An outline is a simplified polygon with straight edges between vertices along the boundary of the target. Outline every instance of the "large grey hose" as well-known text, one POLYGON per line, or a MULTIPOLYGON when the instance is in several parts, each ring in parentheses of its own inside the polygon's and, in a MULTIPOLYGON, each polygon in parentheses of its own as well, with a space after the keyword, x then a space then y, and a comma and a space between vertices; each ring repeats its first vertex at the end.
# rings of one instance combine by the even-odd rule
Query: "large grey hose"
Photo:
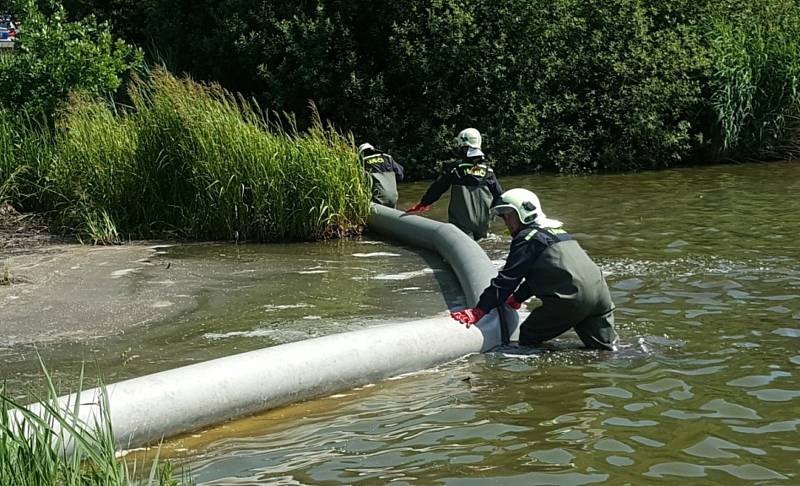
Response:
POLYGON ((378 234, 413 247, 428 249, 436 252, 449 263, 456 275, 460 284, 468 305, 472 306, 476 305, 480 294, 497 272, 480 246, 455 226, 418 216, 405 214, 397 210, 373 204, 372 212, 368 221, 368 229, 378 234))
MULTIPOLYGON (((469 354, 489 350, 500 343, 497 311, 493 312, 469 329, 455 323, 443 309, 442 316, 409 322, 395 323, 287 344, 221 358, 120 382, 106 387, 108 409, 117 448, 126 449, 156 442, 164 438, 283 405, 348 389, 400 374, 429 368, 469 354)), ((415 216, 406 216, 396 210, 375 206, 368 227, 376 233, 409 245, 435 250, 447 260, 458 277, 469 305, 474 305, 481 291, 496 272, 483 250, 473 241, 453 226, 415 216)), ((80 394, 59 397, 59 406, 66 411, 80 402, 79 419, 88 425, 103 419, 99 389, 91 389, 80 394)), ((516 313, 508 309, 507 322, 517 325, 516 313)), ((41 416, 45 413, 40 403, 28 407, 41 416)))

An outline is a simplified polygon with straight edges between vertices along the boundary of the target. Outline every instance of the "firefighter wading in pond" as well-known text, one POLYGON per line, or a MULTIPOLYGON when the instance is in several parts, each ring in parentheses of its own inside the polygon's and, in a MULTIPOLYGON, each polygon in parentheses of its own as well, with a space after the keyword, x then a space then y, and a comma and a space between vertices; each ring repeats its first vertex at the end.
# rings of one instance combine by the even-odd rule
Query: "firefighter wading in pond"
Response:
POLYGON ((451 196, 448 212, 448 221, 456 226, 475 240, 485 237, 488 231, 490 220, 490 210, 493 200, 500 197, 503 191, 481 149, 481 136, 478 130, 470 128, 461 131, 454 140, 459 160, 444 166, 443 171, 427 190, 420 202, 406 211, 410 213, 427 211, 447 190, 451 188, 451 196))
POLYGON ((573 328, 587 348, 615 350, 618 338, 614 328, 613 304, 609 290, 601 271, 581 247, 562 227, 562 222, 545 217, 537 196, 529 190, 518 188, 504 192, 491 211, 502 217, 512 236, 511 248, 505 264, 481 295, 477 307, 451 313, 453 318, 469 326, 478 322, 486 313, 504 303, 516 309, 520 308, 523 302, 534 295, 542 301, 542 305, 534 309, 520 326, 519 345, 536 346, 573 328))
POLYGON ((396 208, 398 197, 397 181, 402 181, 404 175, 404 171, 402 166, 394 160, 392 156, 376 149, 370 143, 363 143, 358 148, 358 154, 366 172, 370 174, 372 187, 372 201, 378 204, 392 208, 396 208))

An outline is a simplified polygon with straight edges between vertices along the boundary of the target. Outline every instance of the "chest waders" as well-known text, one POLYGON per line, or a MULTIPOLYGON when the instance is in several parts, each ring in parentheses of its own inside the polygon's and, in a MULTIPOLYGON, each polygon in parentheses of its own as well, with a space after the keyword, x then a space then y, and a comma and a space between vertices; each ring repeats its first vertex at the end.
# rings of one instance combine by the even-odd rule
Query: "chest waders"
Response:
POLYGON ((490 217, 490 209, 492 201, 492 196, 488 188, 484 186, 469 186, 454 184, 451 189, 451 198, 448 210, 448 221, 456 226, 475 240, 485 237, 488 232, 490 217))
POLYGON ((528 345, 537 344, 555 337, 573 327, 584 344, 588 348, 614 349, 618 338, 614 330, 613 305, 608 287, 599 268, 589 257, 575 240, 567 240, 551 244, 535 261, 525 280, 533 292, 542 302, 542 306, 533 310, 528 318, 520 326, 520 344, 528 345))
POLYGON ((392 171, 385 172, 370 172, 372 187, 372 201, 381 205, 392 208, 396 208, 398 197, 398 193, 395 173, 392 171))

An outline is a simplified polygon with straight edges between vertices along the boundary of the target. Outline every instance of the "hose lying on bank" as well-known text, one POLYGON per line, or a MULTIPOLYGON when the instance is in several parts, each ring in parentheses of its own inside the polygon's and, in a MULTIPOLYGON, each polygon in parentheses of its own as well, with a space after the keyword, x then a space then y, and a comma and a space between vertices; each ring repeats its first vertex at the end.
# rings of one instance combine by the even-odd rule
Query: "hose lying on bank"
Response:
MULTIPOLYGON (((476 325, 467 329, 453 321, 445 311, 438 317, 408 322, 394 323, 247 352, 128 380, 105 386, 107 413, 103 415, 101 393, 98 388, 59 398, 59 406, 68 411, 80 402, 78 417, 82 423, 94 424, 109 416, 117 449, 127 449, 157 442, 163 438, 199 429, 203 427, 306 399, 331 394, 401 374, 429 368, 473 353, 486 351, 500 344, 501 335, 497 310, 493 310, 476 325)), ((370 231, 408 245, 436 251, 449 263, 457 276, 469 305, 474 307, 482 290, 497 272, 480 246, 454 226, 374 205, 368 222, 370 231)), ((518 324, 517 313, 504 305, 504 320, 513 332, 518 324)), ((42 404, 33 404, 28 408, 42 416, 46 414, 42 404)))

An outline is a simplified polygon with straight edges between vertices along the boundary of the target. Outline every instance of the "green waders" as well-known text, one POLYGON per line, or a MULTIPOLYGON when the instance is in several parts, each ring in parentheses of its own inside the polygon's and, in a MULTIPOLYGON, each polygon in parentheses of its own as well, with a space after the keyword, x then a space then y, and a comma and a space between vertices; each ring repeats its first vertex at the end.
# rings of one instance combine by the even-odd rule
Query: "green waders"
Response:
POLYGON ((481 186, 467 186, 454 184, 451 188, 451 198, 448 211, 448 221, 453 224, 476 241, 486 236, 489 227, 492 196, 488 188, 481 186))
POLYGON ((568 240, 554 244, 546 249, 535 262, 525 282, 542 302, 542 306, 534 309, 526 320, 521 324, 519 342, 523 345, 535 345, 553 338, 573 328, 585 346, 591 348, 613 350, 618 340, 614 327, 613 304, 609 290, 601 271, 575 240, 568 240))
POLYGON ((396 179, 396 174, 391 171, 386 172, 374 172, 370 173, 372 184, 372 201, 378 204, 392 208, 396 208, 398 197, 398 193, 396 179))

